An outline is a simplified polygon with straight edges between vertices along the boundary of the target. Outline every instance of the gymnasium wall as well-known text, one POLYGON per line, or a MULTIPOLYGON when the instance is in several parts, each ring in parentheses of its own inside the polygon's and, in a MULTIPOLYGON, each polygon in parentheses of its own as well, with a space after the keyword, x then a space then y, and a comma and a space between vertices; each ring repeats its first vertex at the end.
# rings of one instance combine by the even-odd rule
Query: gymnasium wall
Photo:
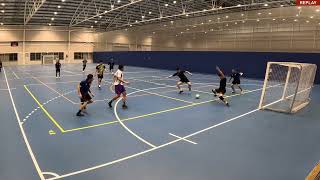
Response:
MULTIPOLYGON (((227 74, 234 68, 238 69, 243 72, 247 78, 263 79, 265 74, 266 65, 268 61, 287 61, 311 63, 317 64, 320 69, 320 54, 316 53, 293 53, 271 52, 235 52, 201 51, 196 52, 192 51, 142 51, 138 52, 94 52, 93 56, 94 62, 98 62, 102 61, 106 63, 113 57, 115 60, 116 64, 122 64, 132 66, 147 67, 151 68, 175 70, 176 67, 180 67, 191 71, 204 73, 215 74, 215 66, 220 66, 227 74)), ((320 70, 318 70, 316 77, 316 82, 320 84, 320 70)))
POLYGON ((23 27, 15 26, 2 26, 0 29, 0 54, 13 53, 18 53, 18 62, 12 62, 6 65, 13 65, 17 64, 21 65, 28 64, 41 64, 41 61, 30 61, 30 53, 57 52, 64 52, 64 59, 61 63, 80 63, 83 61, 74 59, 74 52, 93 52, 94 44, 94 39, 95 33, 87 30, 76 30, 70 31, 70 35, 68 29, 63 28, 51 27, 25 27, 25 37, 23 27), (15 41, 19 43, 19 47, 11 47, 11 42, 15 41))

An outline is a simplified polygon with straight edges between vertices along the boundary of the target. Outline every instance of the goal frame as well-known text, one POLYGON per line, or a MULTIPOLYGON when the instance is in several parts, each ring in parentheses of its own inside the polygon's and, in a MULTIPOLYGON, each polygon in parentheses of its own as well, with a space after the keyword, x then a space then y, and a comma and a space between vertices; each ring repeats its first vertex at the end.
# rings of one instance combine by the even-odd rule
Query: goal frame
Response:
POLYGON ((42 63, 43 65, 50 64, 54 64, 55 60, 55 56, 53 55, 42 55, 42 63), (44 58, 50 58, 48 57, 52 58, 52 63, 46 63, 46 59, 44 58))
MULTIPOLYGON (((296 107, 293 106, 296 101, 297 94, 304 92, 304 91, 309 90, 313 87, 313 84, 309 87, 299 92, 298 93, 299 89, 302 78, 301 79, 302 75, 303 65, 314 65, 315 67, 315 73, 317 69, 317 66, 313 64, 302 63, 288 62, 276 62, 272 61, 267 63, 267 65, 264 82, 261 96, 259 105, 259 109, 262 110, 271 110, 286 113, 294 113, 298 111, 308 105, 310 101, 310 97, 304 102, 296 107), (270 68, 272 64, 274 64, 288 67, 288 69, 285 82, 284 87, 281 98, 280 99, 266 105, 263 105, 266 93, 268 81, 270 76, 270 68), (288 86, 292 68, 298 68, 299 72, 299 78, 297 83, 293 94, 286 97, 287 86, 288 86), (274 109, 269 107, 274 104, 275 104, 284 100, 289 97, 293 97, 292 101, 290 105, 290 109, 289 111, 278 109, 274 109)), ((313 80, 314 82, 314 77, 310 76, 313 80)))

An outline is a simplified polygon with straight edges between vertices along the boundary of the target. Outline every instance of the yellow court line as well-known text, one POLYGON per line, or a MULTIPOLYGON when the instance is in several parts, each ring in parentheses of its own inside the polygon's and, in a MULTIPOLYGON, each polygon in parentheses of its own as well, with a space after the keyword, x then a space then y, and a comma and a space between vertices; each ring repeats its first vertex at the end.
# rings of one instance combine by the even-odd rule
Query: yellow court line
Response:
MULTIPOLYGON (((221 99, 215 99, 213 100, 205 101, 197 103, 189 104, 190 105, 181 106, 174 108, 164 110, 155 112, 142 115, 129 118, 123 119, 120 121, 129 121, 138 119, 143 118, 160 114, 164 113, 178 110, 200 105, 205 104, 212 102, 218 101, 221 99)), ((88 126, 66 130, 64 131, 66 132, 70 132, 87 129, 103 126, 108 125, 119 123, 118 121, 109 121, 109 122, 88 126)), ((242 93, 244 94, 236 94, 228 96, 226 96, 226 98, 238 96, 246 94, 253 92, 259 91, 262 89, 256 89, 254 90, 249 91, 242 93)))
POLYGON ((307 180, 315 180, 319 178, 320 174, 320 163, 318 163, 310 172, 306 178, 304 179, 307 180))
POLYGON ((66 132, 59 124, 50 114, 37 99, 27 87, 25 84, 24 87, 26 90, 38 105, 48 117, 58 128, 62 133, 66 132))

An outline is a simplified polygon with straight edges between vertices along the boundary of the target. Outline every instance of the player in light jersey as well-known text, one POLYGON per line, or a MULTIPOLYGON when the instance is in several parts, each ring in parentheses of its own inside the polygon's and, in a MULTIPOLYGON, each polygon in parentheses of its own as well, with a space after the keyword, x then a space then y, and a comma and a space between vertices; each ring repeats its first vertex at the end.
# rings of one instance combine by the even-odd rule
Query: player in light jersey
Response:
POLYGON ((124 67, 123 65, 119 65, 118 69, 114 74, 114 83, 116 96, 108 103, 109 107, 112 108, 112 102, 116 100, 122 95, 123 103, 122 107, 123 109, 127 109, 128 108, 126 104, 126 91, 124 85, 125 84, 129 84, 129 82, 124 80, 124 74, 123 76, 124 67))

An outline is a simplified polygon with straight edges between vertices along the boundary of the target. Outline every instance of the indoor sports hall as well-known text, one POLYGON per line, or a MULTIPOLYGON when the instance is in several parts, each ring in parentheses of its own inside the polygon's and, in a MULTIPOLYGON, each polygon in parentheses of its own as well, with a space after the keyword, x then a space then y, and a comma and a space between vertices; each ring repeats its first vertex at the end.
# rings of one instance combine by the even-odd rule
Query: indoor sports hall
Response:
POLYGON ((320 1, 300 0, 87 0, 0 0, 0 176, 0 180, 174 180, 320 180, 320 102, 320 71, 316 69, 320 64, 320 1))

